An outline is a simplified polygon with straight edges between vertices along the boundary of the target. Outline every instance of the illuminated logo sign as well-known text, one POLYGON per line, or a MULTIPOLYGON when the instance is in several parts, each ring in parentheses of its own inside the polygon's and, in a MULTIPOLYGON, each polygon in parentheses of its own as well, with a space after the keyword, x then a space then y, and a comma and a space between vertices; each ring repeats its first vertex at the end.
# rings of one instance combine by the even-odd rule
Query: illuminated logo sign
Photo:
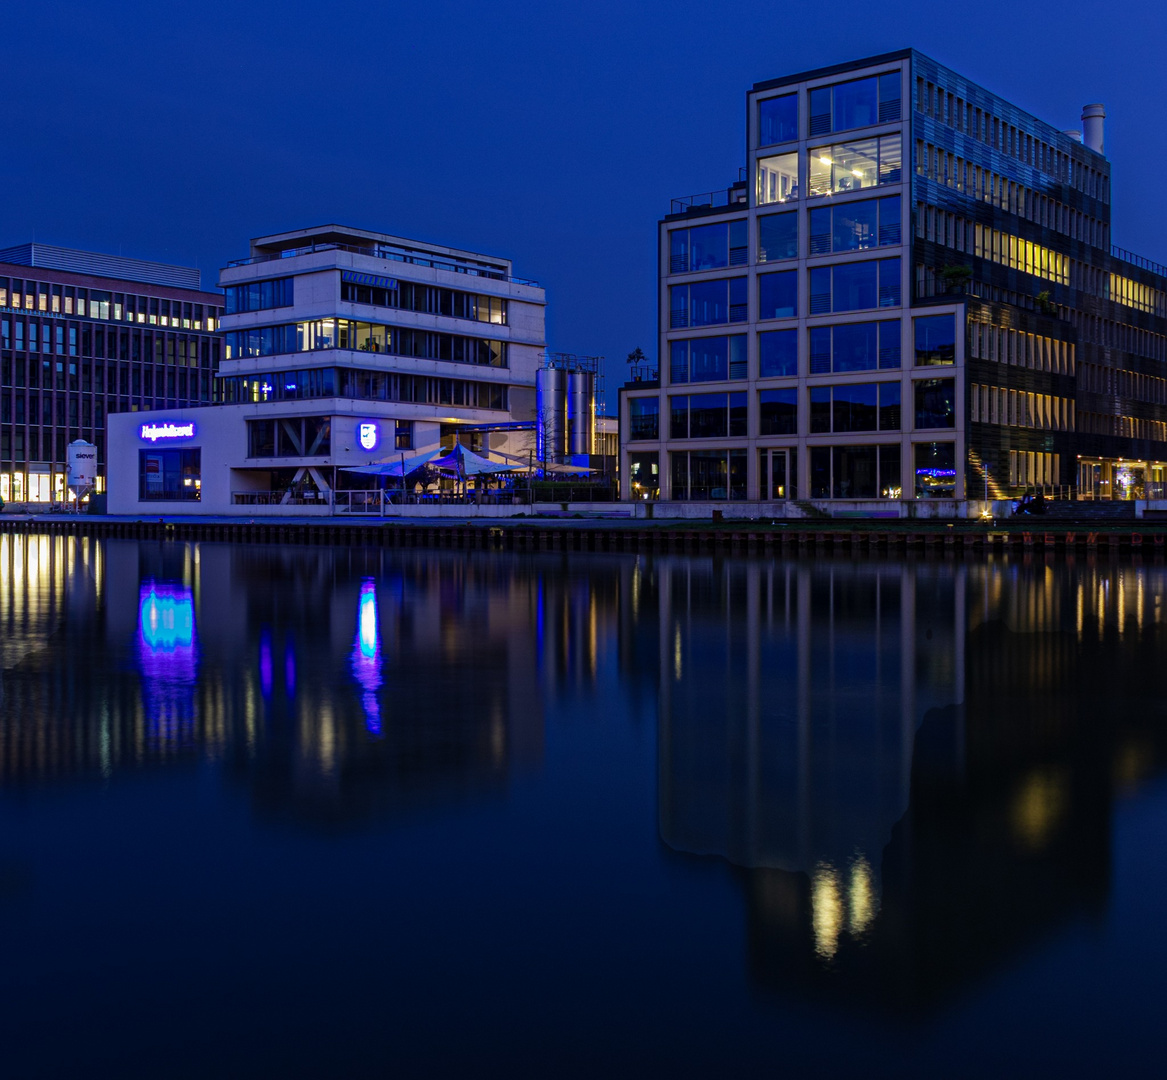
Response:
POLYGON ((934 478, 952 478, 956 476, 956 469, 926 468, 917 468, 916 473, 918 476, 934 478))
POLYGON ((140 425, 139 433, 142 440, 153 442, 164 440, 195 437, 196 432, 196 426, 193 422, 182 424, 170 422, 150 423, 140 425))
POLYGON ((371 451, 375 449, 378 441, 377 428, 376 423, 370 422, 366 422, 358 424, 358 440, 361 447, 367 451, 371 451))

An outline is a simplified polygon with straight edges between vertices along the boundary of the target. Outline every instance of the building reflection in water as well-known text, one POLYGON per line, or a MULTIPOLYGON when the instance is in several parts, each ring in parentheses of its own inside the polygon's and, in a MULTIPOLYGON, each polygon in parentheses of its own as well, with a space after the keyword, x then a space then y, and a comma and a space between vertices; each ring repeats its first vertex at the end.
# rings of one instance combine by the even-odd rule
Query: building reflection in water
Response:
POLYGON ((912 1012, 932 1007, 961 984, 1009 961, 1069 920, 1097 917, 1105 907, 1109 881, 1111 804, 1127 785, 1161 769, 1167 758, 1164 717, 1150 677, 1167 639, 1159 601, 1165 577, 1161 566, 1028 560, 1001 562, 756 562, 659 560, 657 618, 660 626, 659 819, 663 842, 693 856, 718 855, 737 868, 749 912, 749 961, 756 981, 777 990, 847 998, 865 1007, 912 1012), (1129 696, 1143 693, 1147 708, 1131 709, 1129 696), (1123 686, 1124 707, 1114 706, 1114 685, 1123 686))

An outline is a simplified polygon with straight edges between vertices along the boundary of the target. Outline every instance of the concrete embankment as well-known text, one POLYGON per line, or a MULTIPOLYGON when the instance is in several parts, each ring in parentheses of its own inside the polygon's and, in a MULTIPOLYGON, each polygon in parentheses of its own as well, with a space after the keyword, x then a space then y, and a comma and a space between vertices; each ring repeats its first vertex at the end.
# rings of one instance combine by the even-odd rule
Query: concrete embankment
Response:
POLYGON ((1142 522, 1011 521, 1002 523, 913 521, 693 522, 555 518, 511 519, 504 522, 417 522, 380 518, 361 520, 207 518, 203 517, 130 518, 60 515, 25 517, 0 515, 0 532, 129 539, 482 550, 679 554, 726 553, 760 555, 789 554, 843 555, 886 554, 940 555, 1000 553, 1080 553, 1163 558, 1167 550, 1167 526, 1142 522))

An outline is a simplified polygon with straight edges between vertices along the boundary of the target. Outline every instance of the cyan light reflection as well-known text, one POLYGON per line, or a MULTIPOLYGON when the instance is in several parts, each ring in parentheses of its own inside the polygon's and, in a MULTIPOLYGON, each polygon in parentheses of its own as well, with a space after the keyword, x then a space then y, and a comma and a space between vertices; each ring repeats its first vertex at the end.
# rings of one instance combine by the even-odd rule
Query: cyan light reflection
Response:
POLYGON ((183 729, 193 724, 198 652, 192 590, 180 585, 145 582, 140 587, 138 659, 146 718, 156 736, 165 742, 176 741, 183 729))
POLYGON ((351 661, 354 678, 363 691, 362 704, 365 712, 367 729, 374 734, 381 734, 380 710, 377 693, 382 684, 381 671, 380 635, 378 619, 376 588, 371 578, 362 584, 359 601, 357 634, 352 653, 351 661))

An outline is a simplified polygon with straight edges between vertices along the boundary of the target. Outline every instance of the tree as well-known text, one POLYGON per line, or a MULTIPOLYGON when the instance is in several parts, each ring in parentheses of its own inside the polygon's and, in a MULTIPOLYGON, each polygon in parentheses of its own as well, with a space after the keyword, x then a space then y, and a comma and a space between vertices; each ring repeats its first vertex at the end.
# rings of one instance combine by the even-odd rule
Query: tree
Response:
POLYGON ((628 354, 627 359, 627 363, 632 366, 643 366, 647 364, 647 359, 641 347, 637 346, 634 351, 628 354))

